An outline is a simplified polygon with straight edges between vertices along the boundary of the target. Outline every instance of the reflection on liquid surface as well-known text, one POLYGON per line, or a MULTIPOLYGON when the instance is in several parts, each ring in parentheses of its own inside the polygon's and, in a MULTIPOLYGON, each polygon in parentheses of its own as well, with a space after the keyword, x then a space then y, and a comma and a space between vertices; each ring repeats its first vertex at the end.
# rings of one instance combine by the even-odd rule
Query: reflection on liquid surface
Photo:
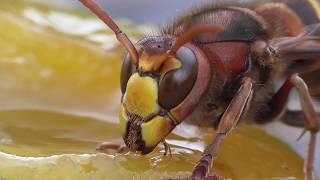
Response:
MULTIPOLYGON (((173 157, 164 157, 161 144, 152 154, 144 156, 131 153, 124 155, 111 155, 97 154, 94 149, 100 142, 107 141, 122 143, 117 123, 117 114, 120 100, 119 79, 120 60, 123 52, 117 48, 116 41, 112 40, 104 42, 105 38, 111 36, 110 32, 101 29, 98 21, 83 15, 76 16, 69 12, 64 17, 64 22, 71 22, 64 27, 57 22, 64 13, 47 9, 43 7, 27 6, 21 3, 13 3, 0 2, 0 77, 0 178, 11 179, 59 179, 63 178, 78 179, 115 179, 140 178, 145 179, 165 177, 187 177, 200 157, 201 152, 214 136, 214 131, 210 129, 202 129, 184 124, 168 137, 168 143, 172 146, 173 157), (74 31, 70 30, 75 27, 79 27, 74 31)), ((251 127, 241 127, 227 139, 222 148, 214 168, 220 175, 240 179, 302 178, 302 159, 286 146, 258 129, 251 127)), ((138 38, 140 32, 132 24, 124 22, 124 28, 128 31, 130 36, 138 38)))

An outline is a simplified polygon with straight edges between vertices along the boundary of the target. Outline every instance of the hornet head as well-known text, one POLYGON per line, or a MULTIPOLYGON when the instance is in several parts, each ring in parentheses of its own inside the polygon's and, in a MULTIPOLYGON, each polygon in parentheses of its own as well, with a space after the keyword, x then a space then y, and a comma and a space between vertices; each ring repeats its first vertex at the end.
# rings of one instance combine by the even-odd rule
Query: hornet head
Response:
POLYGON ((151 152, 159 143, 165 139, 167 135, 193 111, 206 91, 209 85, 211 76, 211 69, 209 61, 202 51, 196 46, 190 43, 194 37, 202 33, 216 33, 223 30, 218 26, 201 26, 193 28, 180 37, 175 37, 171 35, 164 35, 144 38, 135 45, 133 45, 127 36, 123 33, 106 12, 91 0, 79 0, 109 26, 114 32, 118 40, 128 52, 123 63, 121 73, 121 88, 122 94, 120 111, 119 115, 121 132, 125 143, 131 151, 139 152, 143 154, 151 152))

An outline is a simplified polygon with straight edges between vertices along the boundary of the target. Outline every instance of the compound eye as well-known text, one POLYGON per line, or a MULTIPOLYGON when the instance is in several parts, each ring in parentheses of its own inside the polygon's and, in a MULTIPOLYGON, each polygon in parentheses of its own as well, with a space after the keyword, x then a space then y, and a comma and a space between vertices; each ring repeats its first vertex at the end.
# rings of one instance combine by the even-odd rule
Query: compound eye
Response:
POLYGON ((180 61, 182 66, 178 69, 167 72, 164 76, 160 81, 159 88, 159 98, 158 100, 160 105, 167 110, 169 110, 175 107, 181 103, 187 96, 193 87, 195 83, 197 77, 198 69, 198 65, 196 57, 192 50, 188 48, 183 47, 178 50, 176 54, 176 58, 180 61))
POLYGON ((136 70, 136 65, 134 65, 132 60, 130 54, 127 54, 127 55, 124 60, 122 66, 121 70, 121 74, 120 78, 121 88, 122 94, 124 94, 126 90, 127 84, 128 81, 131 76, 136 70))

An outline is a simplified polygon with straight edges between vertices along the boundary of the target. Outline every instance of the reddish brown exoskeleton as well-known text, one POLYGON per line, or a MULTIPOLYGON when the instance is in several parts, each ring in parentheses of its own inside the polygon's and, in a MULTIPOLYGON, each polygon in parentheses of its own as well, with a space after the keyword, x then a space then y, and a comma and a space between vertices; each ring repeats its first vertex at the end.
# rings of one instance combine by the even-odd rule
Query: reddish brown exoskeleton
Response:
MULTIPOLYGON (((121 86, 122 96, 120 112, 120 124, 125 144, 130 150, 144 154, 151 152, 183 120, 217 128, 217 134, 211 145, 210 144, 192 173, 192 179, 204 179, 208 175, 208 170, 217 154, 218 148, 223 140, 236 126, 241 119, 250 120, 257 123, 264 123, 271 122, 279 116, 284 115, 282 119, 288 124, 304 126, 311 134, 308 156, 305 165, 305 178, 309 180, 314 179, 313 168, 315 152, 316 135, 320 127, 320 122, 311 99, 311 93, 315 96, 320 94, 319 84, 320 60, 320 26, 319 22, 320 6, 317 0, 296 0, 248 3, 218 3, 195 10, 183 16, 164 28, 159 36, 145 37, 134 45, 112 20, 107 13, 91 0, 79 0, 109 26, 115 33, 117 38, 127 50, 128 54, 123 63, 121 75, 121 86), (286 106, 289 94, 293 87, 297 89, 300 96, 302 111, 298 112, 287 111, 286 106), (273 88, 275 83, 282 78, 286 78, 285 82, 279 90, 273 88), (295 114, 295 118, 289 119, 295 114)), ((104 144, 99 149, 114 148, 111 144, 104 144)))

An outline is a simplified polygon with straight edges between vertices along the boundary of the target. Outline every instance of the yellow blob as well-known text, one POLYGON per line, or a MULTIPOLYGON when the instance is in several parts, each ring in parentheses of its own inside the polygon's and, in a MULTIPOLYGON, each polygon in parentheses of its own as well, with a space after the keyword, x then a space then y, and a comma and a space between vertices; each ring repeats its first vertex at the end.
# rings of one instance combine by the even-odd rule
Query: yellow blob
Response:
POLYGON ((156 80, 155 80, 150 77, 142 77, 137 74, 139 73, 135 73, 135 74, 131 76, 128 82, 126 91, 125 93, 123 102, 128 112, 136 114, 143 118, 145 118, 150 115, 156 113, 159 109, 159 107, 157 103, 158 101, 158 88, 156 80))
POLYGON ((146 147, 153 147, 157 145, 163 138, 167 136, 167 134, 171 131, 173 127, 170 121, 166 118, 160 116, 156 116, 155 118, 148 122, 141 125, 142 138, 145 142, 146 147))
POLYGON ((125 109, 123 105, 121 105, 119 115, 120 126, 120 130, 122 134, 123 136, 126 131, 128 119, 125 109))

